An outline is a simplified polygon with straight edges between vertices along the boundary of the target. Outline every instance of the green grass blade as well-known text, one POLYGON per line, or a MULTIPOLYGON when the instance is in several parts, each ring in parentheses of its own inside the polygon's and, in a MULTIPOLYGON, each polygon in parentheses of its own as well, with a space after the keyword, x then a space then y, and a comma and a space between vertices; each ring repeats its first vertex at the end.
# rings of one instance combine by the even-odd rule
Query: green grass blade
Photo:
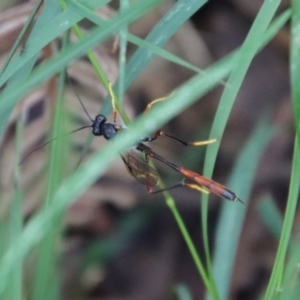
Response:
POLYGON ((292 95, 295 119, 296 129, 299 138, 300 140, 300 88, 299 84, 300 76, 300 55, 299 50, 300 52, 299 38, 300 16, 300 3, 296 0, 292 0, 292 10, 293 12, 292 17, 291 38, 292 36, 291 45, 291 50, 290 67, 292 87, 292 95))
POLYGON ((283 288, 279 296, 279 299, 282 300, 288 299, 291 300, 296 300, 299 298, 300 288, 299 266, 300 254, 300 243, 299 234, 297 234, 297 242, 293 247, 291 252, 289 252, 290 256, 290 258, 287 266, 285 270, 285 274, 284 279, 283 288))
MULTIPOLYGON (((61 228, 62 216, 59 215, 52 221, 51 228, 42 241, 39 246, 39 249, 37 263, 32 299, 37 300, 42 299, 49 300, 54 299, 49 297, 52 288, 57 280, 57 269, 55 248, 56 242, 59 237, 59 233, 61 228)), ((54 194, 58 187, 61 183, 63 178, 66 173, 66 159, 67 155, 65 145, 65 139, 59 139, 51 143, 51 154, 50 158, 47 185, 47 195, 43 206, 47 207, 53 200, 54 194)), ((62 70, 59 77, 57 96, 52 133, 52 139, 58 136, 64 131, 65 125, 65 116, 63 104, 66 76, 65 70, 62 70)), ((68 40, 68 34, 65 34, 63 42, 62 48, 66 47, 68 40)))
MULTIPOLYGON (((15 239, 19 238, 21 234, 22 230, 23 222, 22 217, 23 219, 22 213, 23 193, 21 187, 21 178, 20 169, 16 162, 20 161, 22 150, 22 135, 24 124, 22 118, 17 122, 16 135, 16 149, 14 173, 14 190, 12 202, 11 209, 9 224, 9 245, 14 245, 15 239)), ((12 279, 10 284, 8 288, 8 298, 16 300, 22 300, 22 294, 23 262, 21 258, 15 265, 15 267, 12 271, 12 279)))
POLYGON ((296 135, 294 148, 294 152, 292 164, 292 169, 290 183, 287 206, 284 218, 283 228, 281 234, 279 245, 276 257, 268 287, 266 292, 265 299, 271 300, 280 295, 282 287, 283 274, 284 270, 284 264, 289 243, 290 239, 292 226, 294 221, 295 213, 299 195, 300 181, 299 183, 300 173, 300 154, 299 141, 296 135))
POLYGON ((220 299, 216 289, 212 282, 210 280, 203 264, 198 254, 195 246, 187 230, 184 222, 178 210, 177 209, 175 202, 172 198, 165 195, 166 201, 167 204, 171 211, 176 222, 189 250, 195 265, 208 292, 212 298, 212 299, 216 300, 220 299))
MULTIPOLYGON (((235 61, 235 65, 229 77, 219 104, 214 120, 210 134, 210 138, 218 137, 218 142, 210 145, 207 148, 204 165, 204 176, 211 178, 212 176, 214 167, 221 140, 233 105, 248 69, 254 57, 260 49, 260 38, 268 28, 272 20, 281 1, 279 0, 265 0, 253 23, 249 32, 243 44, 240 49, 237 57, 235 61)), ((208 236, 208 230, 207 226, 208 222, 208 195, 203 195, 201 204, 202 226, 205 252, 208 268, 211 272, 211 263, 208 236)), ((229 186, 230 189, 233 188, 229 186)))
POLYGON ((266 292, 265 299, 271 299, 278 296, 282 288, 284 265, 292 228, 294 220, 296 207, 298 202, 300 184, 299 180, 300 176, 300 127, 299 123, 300 119, 300 89, 299 85, 300 77, 300 72, 299 53, 300 49, 299 40, 300 14, 300 2, 295 0, 292 3, 291 41, 291 57, 290 64, 292 88, 293 107, 294 111, 296 128, 296 133, 293 157, 289 191, 288 195, 288 199, 281 236, 278 249, 269 284, 266 292))
MULTIPOLYGON (((20 282, 22 277, 22 271, 23 259, 24 258, 20 257, 15 260, 13 269, 12 270, 11 278, 10 293, 11 299, 17 299, 22 297, 22 283, 20 282)), ((14 73, 6 87, 8 89, 17 89, 18 85, 20 81, 27 77, 34 65, 38 55, 33 55, 20 67, 17 73, 14 73)), ((33 27, 32 31, 33 35, 39 27, 47 23, 50 18, 57 13, 58 6, 54 3, 49 2, 45 5, 43 10, 33 27)), ((3 119, 1 120, 0 131, 2 135, 2 133, 13 107, 10 107, 6 113, 7 114, 2 115, 3 119)), ((15 189, 15 198, 13 202, 21 201, 21 193, 18 186, 15 189)), ((14 217, 14 221, 12 226, 18 226, 18 222, 20 223, 22 219, 21 212, 19 212, 20 216, 18 217, 14 217)), ((13 213, 18 215, 18 208, 13 206, 13 213)), ((16 176, 18 176, 18 167, 16 167, 16 176)), ((10 63, 7 67, 6 72, 10 69, 10 63)), ((28 37, 27 43, 31 41, 31 37, 28 37)), ((20 159, 15 160, 20 162, 20 159)), ((3 94, 5 95, 5 91, 3 94)), ((16 239, 17 237, 13 238, 16 239)))
POLYGON ((201 73, 204 71, 203 70, 199 68, 185 60, 161 48, 156 46, 156 45, 151 43, 136 36, 129 33, 128 37, 128 41, 129 41, 134 44, 145 50, 150 51, 157 56, 161 56, 160 57, 173 63, 191 70, 197 73, 201 73))
POLYGON ((275 130, 264 117, 259 123, 243 149, 237 161, 228 185, 238 194, 245 203, 244 205, 234 205, 233 203, 225 202, 223 203, 216 236, 214 262, 214 274, 221 299, 228 299, 231 276, 233 272, 234 262, 236 255, 240 236, 252 188, 255 177, 256 170, 263 152, 275 134, 275 130))

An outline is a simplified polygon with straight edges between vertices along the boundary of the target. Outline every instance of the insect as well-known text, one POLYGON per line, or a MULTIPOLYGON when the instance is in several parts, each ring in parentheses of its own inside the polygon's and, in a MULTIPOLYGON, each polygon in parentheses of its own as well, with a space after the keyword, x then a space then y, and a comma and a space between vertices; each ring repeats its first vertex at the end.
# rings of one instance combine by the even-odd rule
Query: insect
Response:
MULTIPOLYGON (((128 150, 125 154, 121 154, 121 157, 130 175, 132 175, 136 180, 145 185, 148 192, 152 194, 161 192, 181 187, 185 187, 197 190, 206 194, 210 192, 226 200, 243 202, 237 195, 226 187, 216 182, 197 173, 180 166, 169 161, 155 152, 148 146, 144 143, 151 142, 162 136, 168 137, 185 146, 201 146, 210 144, 216 141, 216 139, 188 143, 168 134, 163 131, 159 130, 152 136, 145 137, 140 139, 133 149, 128 150), (183 180, 171 186, 164 188, 159 188, 160 177, 158 173, 149 163, 149 158, 156 160, 166 165, 183 176, 183 180), (187 183, 186 179, 190 180, 193 183, 187 183)), ((112 99, 113 113, 113 123, 108 122, 106 116, 99 114, 93 119, 88 113, 76 91, 74 91, 84 111, 92 123, 90 124, 69 132, 68 134, 90 127, 92 128, 92 133, 96 136, 103 136, 106 140, 110 140, 116 136, 121 130, 128 130, 127 127, 116 122, 117 111, 115 105, 115 97, 110 84, 109 87, 109 93, 112 99)), ((21 162, 21 163, 33 152, 41 148, 52 141, 52 139, 30 152, 21 162)), ((146 111, 150 109, 152 105, 160 101, 165 100, 165 98, 161 98, 153 101, 147 106, 146 111)))
MULTIPOLYGON (((131 175, 138 181, 146 186, 148 192, 152 194, 185 186, 186 187, 205 193, 211 192, 229 201, 238 201, 243 203, 239 197, 233 192, 224 186, 216 182, 190 170, 184 168, 171 162, 159 155, 144 143, 147 142, 151 142, 162 136, 168 137, 185 146, 201 146, 210 144, 216 141, 216 139, 189 143, 181 140, 160 130, 152 136, 142 138, 135 146, 134 152, 132 149, 121 155, 123 161, 126 166, 129 173, 131 175), (183 176, 183 180, 171 186, 161 189, 157 188, 160 180, 160 177, 157 171, 149 165, 149 157, 166 165, 183 176), (188 179, 194 183, 188 183, 184 180, 188 179), (143 154, 142 157, 139 153, 143 154)), ((79 98, 77 94, 77 96, 84 110, 90 119, 92 123, 91 125, 93 134, 96 136, 102 136, 107 140, 114 138, 121 130, 128 130, 125 126, 121 125, 116 122, 116 117, 117 113, 115 105, 115 98, 111 86, 109 86, 109 90, 112 101, 113 111, 113 123, 108 122, 106 117, 101 114, 97 115, 94 120, 90 117, 79 98)), ((147 106, 146 111, 150 109, 153 104, 166 99, 164 97, 153 101, 147 106)))

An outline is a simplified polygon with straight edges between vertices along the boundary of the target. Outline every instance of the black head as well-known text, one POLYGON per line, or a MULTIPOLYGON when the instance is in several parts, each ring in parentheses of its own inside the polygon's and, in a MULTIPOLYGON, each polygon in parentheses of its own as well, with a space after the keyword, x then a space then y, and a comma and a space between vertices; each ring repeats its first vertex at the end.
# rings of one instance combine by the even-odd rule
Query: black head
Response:
POLYGON ((92 126, 93 130, 94 131, 92 131, 95 136, 102 136, 103 134, 102 126, 107 120, 107 118, 103 115, 100 114, 96 116, 94 121, 93 122, 92 126))

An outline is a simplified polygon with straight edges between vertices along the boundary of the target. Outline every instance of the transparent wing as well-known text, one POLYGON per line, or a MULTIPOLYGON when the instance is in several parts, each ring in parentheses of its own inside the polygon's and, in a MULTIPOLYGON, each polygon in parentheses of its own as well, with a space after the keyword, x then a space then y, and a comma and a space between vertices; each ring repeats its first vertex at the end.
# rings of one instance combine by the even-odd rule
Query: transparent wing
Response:
POLYGON ((123 161, 127 168, 128 172, 140 182, 148 188, 157 186, 158 183, 160 178, 159 175, 155 169, 150 166, 146 160, 142 158, 141 153, 132 151, 130 151, 122 155, 122 157, 123 161))

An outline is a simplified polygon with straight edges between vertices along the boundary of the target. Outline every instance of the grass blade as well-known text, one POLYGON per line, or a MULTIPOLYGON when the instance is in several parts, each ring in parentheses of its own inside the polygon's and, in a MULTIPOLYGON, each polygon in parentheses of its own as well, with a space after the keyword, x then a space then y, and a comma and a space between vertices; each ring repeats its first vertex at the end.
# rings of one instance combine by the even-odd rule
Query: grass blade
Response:
POLYGON ((231 276, 233 272, 234 262, 236 255, 239 240, 245 216, 247 210, 248 202, 255 177, 255 173, 262 154, 268 144, 273 137, 276 131, 275 130, 264 117, 258 124, 256 128, 246 144, 239 157, 233 170, 231 178, 228 185, 234 189, 245 203, 244 205, 232 205, 232 203, 224 202, 222 206, 222 210, 220 215, 216 237, 215 247, 216 251, 214 257, 214 274, 221 299, 228 299, 231 276))
MULTIPOLYGON (((259 37, 262 36, 269 26, 281 1, 279 0, 265 0, 253 23, 244 43, 241 47, 233 69, 229 77, 219 104, 212 127, 209 138, 218 137, 221 142, 221 140, 233 105, 248 69, 254 57, 260 49, 259 37)), ((211 272, 211 263, 208 236, 208 230, 207 226, 208 222, 208 195, 203 195, 201 204, 202 208, 201 212, 202 218, 202 226, 205 252, 208 268, 211 272)), ((205 157, 204 168, 204 175, 210 178, 212 177, 214 167, 218 151, 220 146, 220 142, 208 145, 205 157)))
MULTIPOLYGON (((54 299, 49 297, 54 286, 57 285, 57 273, 56 254, 55 247, 57 239, 59 239, 59 233, 61 229, 62 216, 60 213, 52 222, 51 229, 44 237, 39 246, 39 250, 37 258, 37 262, 34 286, 32 300, 45 299, 54 299)), ((66 161, 67 154, 65 144, 66 146, 66 139, 59 139, 51 143, 51 152, 49 164, 47 190, 46 200, 43 204, 46 209, 53 200, 54 194, 56 190, 61 183, 63 178, 66 174, 66 161)), ((57 93, 57 97, 54 116, 52 134, 52 138, 59 136, 64 131, 65 119, 63 99, 64 99, 64 90, 66 79, 66 73, 63 69, 60 74, 57 93)), ((67 46, 69 36, 67 33, 64 35, 62 48, 67 46)))
MULTIPOLYGON (((21 234, 22 230, 23 222, 22 210, 23 196, 23 192, 21 188, 21 178, 20 169, 17 163, 20 159, 22 151, 21 152, 22 140, 22 134, 24 123, 22 119, 17 122, 16 135, 16 153, 15 157, 14 180, 14 192, 12 201, 10 217, 9 224, 9 230, 8 234, 9 238, 9 242, 8 244, 13 246, 15 239, 19 238, 21 234)), ((22 288, 23 268, 23 264, 21 258, 15 265, 15 267, 12 272, 12 279, 11 283, 8 288, 8 299, 21 300, 22 298, 22 288)))
POLYGON ((295 140, 292 164, 292 168, 288 198, 288 199, 281 236, 277 253, 271 276, 265 297, 265 299, 272 299, 279 296, 282 288, 284 265, 285 260, 295 215, 296 208, 298 200, 300 184, 299 180, 300 176, 300 127, 299 123, 300 119, 300 114, 299 110, 300 106, 300 89, 299 85, 300 77, 299 50, 300 52, 299 37, 300 15, 300 2, 295 0, 292 3, 291 42, 291 59, 290 64, 292 87, 293 107, 294 109, 296 129, 295 140))
POLYGON ((278 249, 276 257, 268 287, 266 292, 265 299, 271 300, 275 297, 279 297, 280 293, 281 293, 285 259, 288 246, 290 239, 292 226, 294 221, 295 213, 298 200, 300 184, 299 180, 300 176, 300 152, 299 141, 296 135, 295 141, 293 158, 292 165, 292 169, 290 183, 287 206, 280 240, 278 249))

